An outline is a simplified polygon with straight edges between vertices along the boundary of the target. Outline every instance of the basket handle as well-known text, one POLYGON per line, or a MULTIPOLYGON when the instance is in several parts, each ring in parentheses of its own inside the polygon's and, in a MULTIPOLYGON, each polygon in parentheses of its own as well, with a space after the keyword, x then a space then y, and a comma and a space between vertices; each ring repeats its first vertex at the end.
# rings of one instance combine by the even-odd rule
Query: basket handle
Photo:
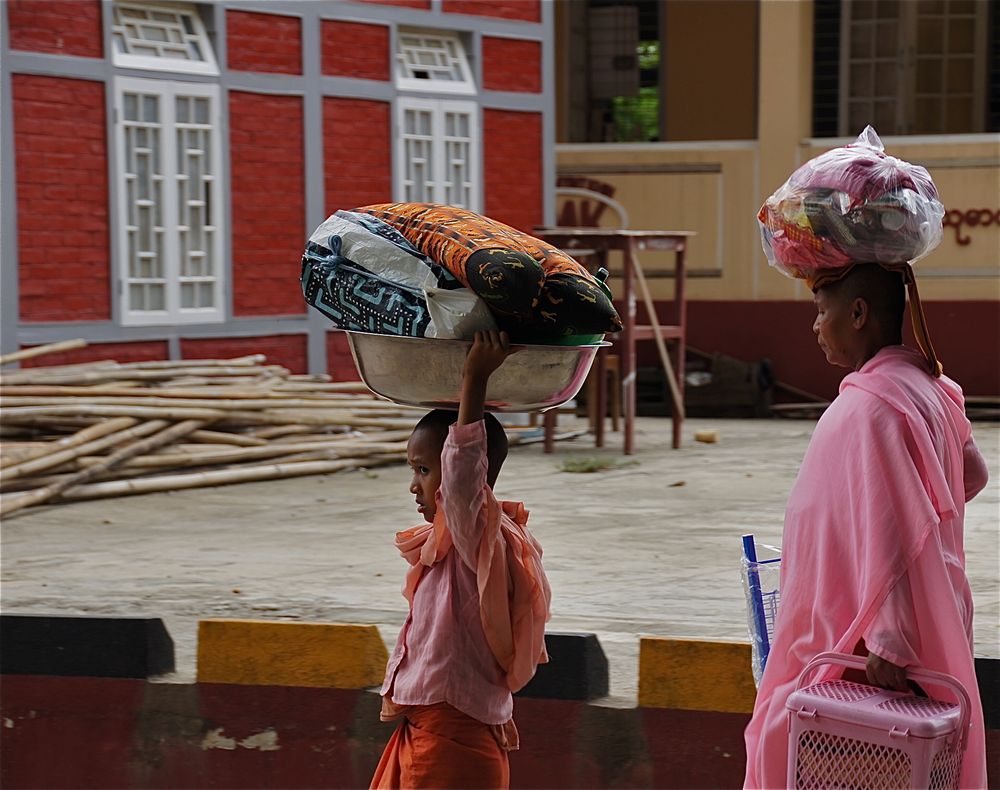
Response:
MULTIPOLYGON (((967 739, 971 713, 971 701, 967 691, 962 683, 950 675, 936 671, 917 667, 907 667, 906 674, 909 679, 945 686, 952 690, 959 699, 960 717, 961 750, 964 751, 967 739)), ((866 659, 859 656, 833 652, 824 652, 817 655, 803 670, 797 679, 796 690, 803 688, 807 677, 820 666, 829 665, 838 665, 866 671, 866 659)))

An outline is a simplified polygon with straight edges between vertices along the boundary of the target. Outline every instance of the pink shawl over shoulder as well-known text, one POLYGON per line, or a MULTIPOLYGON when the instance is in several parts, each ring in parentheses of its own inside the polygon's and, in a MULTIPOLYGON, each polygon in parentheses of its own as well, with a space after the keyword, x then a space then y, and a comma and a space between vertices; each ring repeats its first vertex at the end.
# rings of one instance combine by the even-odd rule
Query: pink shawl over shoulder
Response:
MULTIPOLYGON (((481 621, 488 645, 506 674, 508 688, 515 693, 533 677, 537 663, 548 662, 544 639, 545 624, 549 616, 551 593, 541 562, 542 548, 526 528, 528 512, 521 502, 498 501, 490 490, 485 495, 485 527, 478 546, 476 572, 480 602, 481 621)), ((453 548, 452 538, 445 522, 443 508, 439 507, 433 524, 425 524, 397 533, 395 544, 410 565, 403 585, 403 594, 412 605, 414 594, 425 569, 442 559, 453 548)))

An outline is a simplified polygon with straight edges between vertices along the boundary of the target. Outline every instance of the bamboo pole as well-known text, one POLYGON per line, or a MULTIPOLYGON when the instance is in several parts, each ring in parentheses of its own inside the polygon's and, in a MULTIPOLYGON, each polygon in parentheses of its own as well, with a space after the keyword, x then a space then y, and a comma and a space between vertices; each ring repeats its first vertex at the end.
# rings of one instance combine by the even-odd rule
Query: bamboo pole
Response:
POLYGON ((266 411, 232 410, 219 409, 123 405, 57 404, 55 405, 14 407, 5 410, 5 418, 15 422, 19 418, 62 416, 85 417, 112 417, 125 416, 143 419, 166 419, 174 421, 193 419, 211 421, 221 421, 228 425, 241 425, 264 424, 277 425, 296 424, 318 426, 340 425, 354 427, 399 428, 412 427, 417 419, 366 418, 354 415, 347 411, 330 411, 325 414, 317 414, 278 409, 266 411))
POLYGON ((397 462, 402 454, 394 454, 389 456, 359 457, 296 463, 257 465, 238 468, 120 480, 78 486, 72 491, 65 492, 61 499, 77 500, 176 490, 243 482, 252 482, 342 471, 364 465, 368 467, 397 462))
POLYGON ((257 377, 253 376, 197 377, 180 376, 170 379, 163 387, 175 387, 204 388, 210 391, 217 391, 228 387, 245 386, 255 389, 265 389, 257 377))
POLYGON ((336 382, 307 384, 303 382, 292 381, 286 380, 277 386, 281 390, 287 390, 308 389, 311 391, 322 391, 340 393, 363 393, 375 396, 362 381, 347 382, 336 382))
POLYGON ((4 478, 0 478, 0 493, 18 492, 41 487, 57 482, 68 477, 68 473, 54 473, 49 475, 44 475, 27 479, 20 479, 8 481, 4 478))
POLYGON ((43 433, 54 434, 67 431, 72 432, 103 422, 103 417, 97 416, 81 416, 67 415, 48 417, 9 411, 3 412, 2 419, 8 424, 3 426, 11 425, 43 433))
MULTIPOLYGON (((315 426, 295 425, 279 425, 252 429, 251 434, 256 437, 264 440, 280 437, 311 433, 315 431, 315 426)), ((341 432, 346 432, 347 428, 344 426, 340 428, 341 432)))
POLYGON ((112 359, 89 362, 55 366, 48 366, 30 367, 4 371, 0 371, 0 383, 5 384, 19 383, 23 381, 30 383, 54 375, 89 372, 90 371, 111 369, 117 367, 117 363, 112 359))
POLYGON ((169 423, 161 420, 153 420, 112 433, 83 444, 55 451, 43 456, 8 467, 2 475, 8 480, 31 476, 33 474, 55 468, 82 456, 89 455, 120 444, 131 439, 135 439, 163 429, 169 423))
POLYGON ((0 504, 0 515, 8 515, 31 505, 37 505, 57 496, 71 488, 85 483, 103 473, 110 470, 127 460, 169 443, 200 428, 204 423, 197 420, 186 420, 160 431, 154 435, 138 441, 116 452, 107 458, 102 463, 73 474, 60 481, 35 490, 5 498, 0 504))
POLYGON ((311 392, 307 391, 287 392, 264 389, 246 389, 230 385, 207 387, 178 387, 171 382, 171 386, 155 387, 118 387, 111 385, 0 385, 0 398, 29 397, 47 399, 82 397, 93 403, 95 397, 118 397, 131 399, 144 398, 259 401, 271 405, 285 405, 298 402, 307 403, 347 404, 364 408, 394 408, 400 410, 419 410, 414 407, 404 406, 370 396, 345 393, 311 392))
MULTIPOLYGON (((94 464, 80 464, 80 458, 66 466, 64 471, 54 470, 49 474, 9 481, 4 480, 0 481, 0 493, 6 493, 14 491, 24 491, 39 488, 57 482, 82 469, 89 468, 94 464)), ((120 466, 94 478, 91 482, 105 481, 111 479, 122 479, 142 476, 150 474, 150 470, 145 468, 129 469, 120 466)))
POLYGON ((286 379, 290 381, 303 382, 328 383, 332 381, 330 374, 290 374, 286 379))
MULTIPOLYGON (((122 372, 120 368, 100 368, 96 370, 76 372, 71 371, 51 374, 37 374, 33 372, 45 369, 33 367, 31 376, 18 375, 15 377, 9 374, 0 379, 0 383, 9 384, 30 380, 34 383, 61 384, 68 385, 110 381, 120 377, 122 372)), ((248 370, 256 370, 248 367, 208 367, 188 368, 180 371, 189 376, 214 379, 224 379, 228 376, 245 377, 248 370)), ((128 380, 161 381, 177 378, 179 374, 177 369, 129 369, 127 375, 128 380)), ((279 366, 269 366, 263 369, 277 375, 287 375, 287 369, 279 366)))
POLYGON ((200 367, 256 367, 266 364, 266 356, 262 354, 254 354, 225 359, 209 358, 199 358, 175 360, 156 360, 140 361, 129 363, 123 363, 119 366, 124 370, 143 370, 200 367))
POLYGON ((66 404, 86 397, 85 404, 92 405, 128 406, 133 405, 172 408, 205 408, 231 410, 264 410, 273 408, 314 410, 356 408, 364 410, 373 409, 398 413, 404 409, 372 401, 353 402, 346 400, 337 400, 290 398, 203 398, 163 397, 155 394, 142 397, 109 395, 67 396, 5 395, 0 398, 0 408, 31 406, 42 406, 66 404))
MULTIPOLYGON (((52 442, 48 442, 42 447, 38 448, 39 452, 33 454, 29 457, 25 457, 16 462, 19 464, 51 453, 85 444, 93 440, 133 426, 137 421, 133 418, 124 417, 116 419, 105 421, 81 430, 67 437, 52 442)), ((0 469, 15 465, 3 458, 0 462, 0 469)))
POLYGON ((267 444, 266 440, 243 434, 210 430, 199 430, 192 433, 188 438, 197 442, 207 443, 226 444, 246 447, 259 446, 263 446, 267 444))
POLYGON ((408 441, 413 429, 408 428, 403 430, 389 430, 358 432, 352 431, 336 434, 308 434, 279 437, 270 443, 275 444, 292 444, 326 440, 335 442, 354 441, 361 439, 377 442, 385 442, 408 441))
MULTIPOLYGON (((405 443, 395 442, 371 442, 364 439, 358 439, 353 442, 342 442, 338 443, 320 442, 297 445, 285 445, 245 448, 229 448, 200 453, 180 452, 137 456, 124 463, 121 468, 144 469, 210 466, 306 453, 313 454, 316 459, 349 457, 373 453, 406 451, 405 443)), ((99 457, 79 458, 82 467, 98 465, 105 459, 99 457)))
POLYGON ((37 346, 0 356, 0 365, 3 365, 48 354, 71 350, 87 346, 88 342, 80 338, 37 346))

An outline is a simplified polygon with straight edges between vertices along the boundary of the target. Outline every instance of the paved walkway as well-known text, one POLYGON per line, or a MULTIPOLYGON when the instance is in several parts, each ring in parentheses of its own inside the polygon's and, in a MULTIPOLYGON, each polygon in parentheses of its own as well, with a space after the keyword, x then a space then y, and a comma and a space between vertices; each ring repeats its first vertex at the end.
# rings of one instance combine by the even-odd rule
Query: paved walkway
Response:
MULTIPOLYGON (((417 523, 405 467, 70 504, 37 510, 7 519, 2 528, 2 605, 5 612, 163 616, 176 643, 179 680, 194 677, 196 623, 199 618, 222 617, 378 623, 390 648, 406 611, 399 591, 404 565, 391 545, 393 531, 417 523)), ((620 434, 610 434, 611 447, 596 453, 588 436, 559 444, 551 456, 535 445, 513 449, 496 490, 501 498, 522 498, 532 512, 530 526, 543 545, 554 596, 552 629, 597 632, 613 667, 611 704, 634 705, 639 634, 746 640, 746 630, 738 564, 740 534, 753 531, 764 542, 780 543, 783 505, 815 423, 789 420, 689 420, 682 450, 669 450, 669 420, 643 417, 638 423, 636 463, 595 474, 561 472, 564 459, 602 456, 620 461, 620 434), (691 439, 697 429, 718 429, 719 444, 700 444, 691 439)), ((968 506, 966 547, 977 608, 977 654, 1000 658, 1000 423, 977 423, 975 435, 989 462, 992 478, 988 488, 968 506)))

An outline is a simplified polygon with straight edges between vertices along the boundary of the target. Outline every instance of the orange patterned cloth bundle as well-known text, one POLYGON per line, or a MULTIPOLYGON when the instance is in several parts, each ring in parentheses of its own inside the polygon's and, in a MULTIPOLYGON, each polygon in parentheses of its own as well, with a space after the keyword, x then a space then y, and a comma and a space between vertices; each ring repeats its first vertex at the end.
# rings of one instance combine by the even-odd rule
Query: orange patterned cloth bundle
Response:
POLYGON ((450 206, 422 203, 394 203, 359 207, 355 212, 370 215, 393 227, 426 256, 472 290, 489 306, 501 328, 506 329, 515 341, 540 343, 562 337, 620 331, 622 325, 607 288, 574 259, 543 241, 497 221, 468 210, 450 206))

